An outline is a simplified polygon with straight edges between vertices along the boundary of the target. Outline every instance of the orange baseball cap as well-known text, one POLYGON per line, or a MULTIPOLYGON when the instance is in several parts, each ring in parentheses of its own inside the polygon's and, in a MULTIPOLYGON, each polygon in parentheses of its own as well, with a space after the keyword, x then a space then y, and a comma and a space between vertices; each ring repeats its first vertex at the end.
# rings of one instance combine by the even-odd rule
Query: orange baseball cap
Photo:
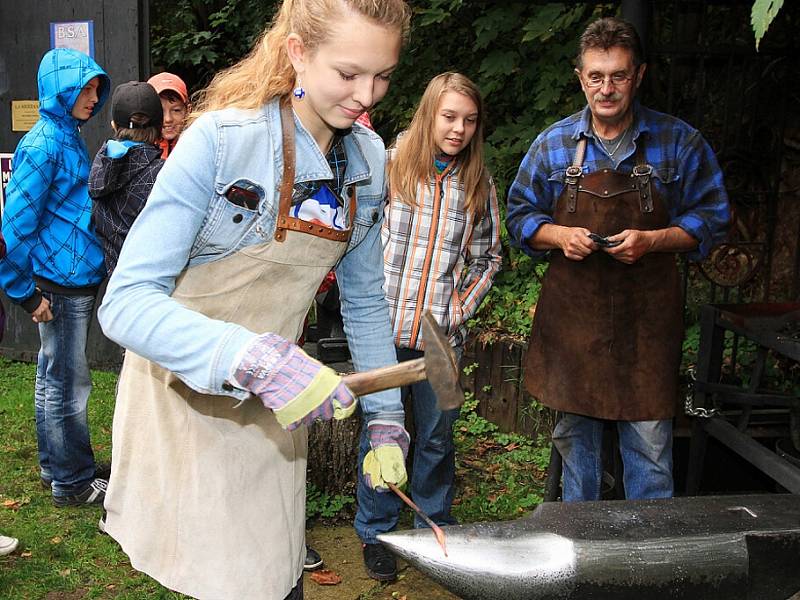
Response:
POLYGON ((168 72, 162 72, 151 77, 147 82, 160 94, 164 91, 169 90, 176 92, 181 98, 185 104, 189 104, 189 97, 186 84, 180 77, 168 72))

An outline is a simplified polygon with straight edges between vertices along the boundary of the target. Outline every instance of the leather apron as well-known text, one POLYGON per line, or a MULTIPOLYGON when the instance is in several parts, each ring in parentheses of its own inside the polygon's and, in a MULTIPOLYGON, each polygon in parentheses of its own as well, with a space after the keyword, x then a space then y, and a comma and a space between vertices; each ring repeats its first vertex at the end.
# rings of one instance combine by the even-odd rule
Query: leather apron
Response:
MULTIPOLYGON (((525 385, 528 392, 552 409, 597 418, 628 421, 664 419, 674 417, 683 333, 683 319, 681 286, 674 253, 647 253, 632 265, 624 264, 599 249, 581 261, 568 260, 561 251, 552 253, 535 314, 530 341, 525 360, 525 385)), ((571 227, 582 227, 603 236, 613 235, 625 229, 651 230, 668 227, 670 220, 665 204, 651 184, 652 168, 646 162, 640 137, 633 174, 607 169, 584 175, 581 168, 587 141, 581 137, 573 163, 567 170, 564 190, 557 201, 553 216, 555 224, 571 227)))
MULTIPOLYGON (((113 424, 112 473, 105 503, 107 514, 106 530, 130 557, 132 565, 170 588, 201 599, 284 600, 303 575, 307 432, 305 426, 291 432, 282 429, 258 398, 252 396, 241 403, 231 397, 208 395, 193 391, 168 370, 129 351, 122 368, 113 424)), ((345 252, 351 230, 339 231, 289 217, 295 168, 293 112, 286 101, 281 106, 284 166, 277 226, 272 242, 250 246, 222 259, 188 268, 178 277, 172 297, 185 306, 212 318, 236 323, 254 332, 274 332, 290 340, 299 339, 305 316, 325 275, 345 252)), ((355 195, 350 193, 350 228, 355 211, 355 195)))

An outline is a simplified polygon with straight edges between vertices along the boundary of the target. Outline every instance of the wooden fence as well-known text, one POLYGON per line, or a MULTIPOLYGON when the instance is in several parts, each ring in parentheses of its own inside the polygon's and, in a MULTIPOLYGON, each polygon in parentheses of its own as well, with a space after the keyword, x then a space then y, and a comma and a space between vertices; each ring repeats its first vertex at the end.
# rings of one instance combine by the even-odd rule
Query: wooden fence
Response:
POLYGON ((553 412, 540 405, 523 389, 522 380, 525 345, 514 340, 506 339, 499 339, 491 343, 484 343, 475 338, 470 338, 465 348, 462 364, 461 384, 465 392, 472 393, 479 402, 477 411, 479 415, 496 424, 503 432, 515 432, 534 437, 540 434, 549 434, 553 424, 553 412))

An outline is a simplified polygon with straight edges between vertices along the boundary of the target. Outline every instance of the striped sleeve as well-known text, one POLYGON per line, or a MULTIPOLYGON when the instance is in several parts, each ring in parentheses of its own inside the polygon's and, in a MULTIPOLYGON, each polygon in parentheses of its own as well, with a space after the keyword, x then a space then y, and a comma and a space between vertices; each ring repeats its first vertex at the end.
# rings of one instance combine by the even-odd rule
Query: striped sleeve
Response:
POLYGON ((465 260, 465 272, 461 282, 459 293, 462 304, 463 320, 471 318, 475 313, 491 287, 493 278, 500 269, 502 261, 500 239, 500 212, 494 183, 490 178, 488 204, 486 212, 473 229, 465 260))

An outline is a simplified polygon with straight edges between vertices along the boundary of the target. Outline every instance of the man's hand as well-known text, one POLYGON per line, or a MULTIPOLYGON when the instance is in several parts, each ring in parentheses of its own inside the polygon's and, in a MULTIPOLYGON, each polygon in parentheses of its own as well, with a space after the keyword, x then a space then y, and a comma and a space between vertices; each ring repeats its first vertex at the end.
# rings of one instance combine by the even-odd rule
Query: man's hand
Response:
POLYGON ((405 464, 409 446, 409 436, 402 425, 388 421, 369 421, 367 432, 371 448, 364 458, 362 466, 362 472, 366 485, 380 492, 389 492, 387 481, 401 487, 407 482, 407 476, 405 464))
POLYGON ((551 223, 544 223, 528 241, 528 244, 534 251, 560 249, 568 259, 579 261, 584 259, 599 248, 589 237, 590 230, 580 227, 570 227, 558 225, 551 223))
POLYGON ((632 264, 639 260, 643 255, 654 250, 655 242, 654 232, 630 229, 621 232, 607 238, 609 242, 621 242, 616 246, 603 248, 603 250, 617 260, 626 264, 632 264))
POLYGON ((562 250, 566 258, 577 261, 582 260, 600 247, 589 238, 590 230, 579 227, 561 227, 558 237, 558 245, 562 250))
POLYGON ((53 315, 50 309, 50 303, 46 297, 42 297, 41 301, 39 305, 33 312, 31 316, 34 323, 41 323, 50 321, 53 319, 53 315))

